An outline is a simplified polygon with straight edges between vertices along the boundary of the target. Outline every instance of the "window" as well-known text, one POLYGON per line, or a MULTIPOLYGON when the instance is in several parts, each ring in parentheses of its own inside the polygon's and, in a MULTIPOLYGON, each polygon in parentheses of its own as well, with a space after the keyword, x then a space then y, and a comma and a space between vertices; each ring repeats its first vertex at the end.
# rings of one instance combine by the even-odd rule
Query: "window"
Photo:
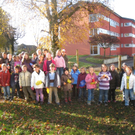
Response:
POLYGON ((97 29, 90 29, 90 36, 93 36, 97 34, 97 29))
POLYGON ((98 21, 97 16, 96 14, 91 14, 90 17, 90 21, 94 22, 97 21, 98 21))
POLYGON ((121 48, 123 48, 123 44, 121 44, 121 48))
POLYGON ((130 21, 129 23, 124 23, 124 26, 131 26, 131 25, 130 21))
POLYGON ((123 23, 121 23, 121 27, 123 27, 123 23))
POLYGON ((129 37, 131 35, 129 33, 125 33, 124 36, 125 37, 129 37))
POLYGON ((121 34, 121 37, 123 37, 123 34, 121 34))
POLYGON ((130 44, 125 44, 125 47, 130 47, 130 44))

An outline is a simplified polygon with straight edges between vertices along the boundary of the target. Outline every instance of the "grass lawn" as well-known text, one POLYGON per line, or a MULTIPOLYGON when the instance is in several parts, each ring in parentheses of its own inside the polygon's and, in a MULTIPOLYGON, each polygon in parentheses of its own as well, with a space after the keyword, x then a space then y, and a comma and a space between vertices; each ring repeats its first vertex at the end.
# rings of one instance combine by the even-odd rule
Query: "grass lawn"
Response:
MULTIPOLYGON (((74 55, 75 56, 71 55, 66 56, 68 57, 69 61, 70 62, 71 62, 70 66, 72 69, 73 64, 76 63, 77 63, 76 60, 76 56, 74 55)), ((88 63, 80 62, 79 60, 79 68, 83 66, 84 67, 95 66, 93 65, 88 63)), ((79 59, 81 57, 87 56, 89 55, 79 55, 79 59)))
POLYGON ((107 56, 104 58, 104 56, 98 55, 96 56, 91 56, 85 59, 87 60, 87 61, 95 63, 102 64, 105 58, 106 59, 108 59, 118 57, 116 56, 107 56))
MULTIPOLYGON (((132 106, 126 107, 125 108, 122 102, 122 96, 121 92, 117 91, 116 94, 116 98, 117 102, 115 103, 110 103, 107 108, 103 105, 99 106, 98 107, 96 103, 94 105, 94 102, 91 106, 87 106, 87 104, 83 102, 79 103, 75 100, 73 100, 73 102, 74 103, 65 105, 62 101, 61 103, 61 107, 59 107, 54 103, 51 105, 44 104, 43 106, 37 106, 31 103, 26 103, 23 101, 19 101, 9 102, 9 101, 2 103, 0 103, 0 134, 3 135, 55 135, 59 134, 64 135, 124 135, 122 134, 129 135, 134 135, 135 133, 135 110, 132 106)), ((97 89, 95 92, 95 99, 97 103, 98 100, 99 92, 97 89)))

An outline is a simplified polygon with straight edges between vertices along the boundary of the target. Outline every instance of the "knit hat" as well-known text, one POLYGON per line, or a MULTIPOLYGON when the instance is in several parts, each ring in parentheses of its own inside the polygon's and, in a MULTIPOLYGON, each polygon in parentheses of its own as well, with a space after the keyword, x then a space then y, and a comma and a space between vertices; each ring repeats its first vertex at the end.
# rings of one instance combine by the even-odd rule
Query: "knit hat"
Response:
POLYGON ((62 49, 61 52, 66 52, 66 50, 64 49, 62 49))
POLYGON ((78 68, 78 64, 76 63, 74 63, 73 67, 74 67, 78 68))
POLYGON ((122 67, 123 67, 128 64, 124 63, 123 62, 122 67))
POLYGON ((51 67, 55 67, 55 64, 52 63, 48 66, 51 67))
POLYGON ((64 71, 69 71, 69 70, 66 66, 66 69, 65 67, 63 71, 66 72, 64 71))

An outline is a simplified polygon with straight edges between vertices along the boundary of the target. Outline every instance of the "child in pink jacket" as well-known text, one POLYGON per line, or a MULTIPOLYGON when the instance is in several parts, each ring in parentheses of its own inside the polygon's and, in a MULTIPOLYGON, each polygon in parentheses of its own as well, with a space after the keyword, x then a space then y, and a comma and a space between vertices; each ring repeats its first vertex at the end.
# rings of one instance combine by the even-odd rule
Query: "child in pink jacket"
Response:
POLYGON ((56 55, 56 57, 54 59, 56 67, 56 70, 60 77, 60 79, 63 73, 63 71, 66 66, 64 58, 62 57, 61 50, 57 50, 56 55))
POLYGON ((94 89, 96 89, 96 85, 98 80, 96 74, 94 72, 94 68, 93 67, 89 67, 89 72, 86 77, 85 79, 86 85, 87 90, 88 88, 88 99, 87 104, 90 105, 91 105, 91 102, 94 102, 94 89))

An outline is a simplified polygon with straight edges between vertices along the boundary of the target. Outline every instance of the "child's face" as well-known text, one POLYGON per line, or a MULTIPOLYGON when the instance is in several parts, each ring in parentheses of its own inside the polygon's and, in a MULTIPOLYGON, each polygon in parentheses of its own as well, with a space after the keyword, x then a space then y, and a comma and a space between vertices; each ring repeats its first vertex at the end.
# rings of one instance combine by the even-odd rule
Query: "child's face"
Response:
POLYGON ((92 68, 89 69, 90 74, 93 74, 94 73, 94 69, 92 68))
POLYGON ((67 54, 63 51, 62 54, 64 56, 67 54))
POLYGON ((38 67, 36 67, 35 70, 38 74, 39 71, 41 69, 38 67))
POLYGON ((73 70, 77 70, 78 69, 74 66, 73 65, 73 70))
POLYGON ((59 50, 58 52, 58 56, 61 56, 61 52, 59 50))
POLYGON ((45 55, 49 52, 46 51, 44 51, 44 55, 45 55))
POLYGON ((51 59, 51 54, 48 53, 47 56, 48 59, 51 59))
POLYGON ((19 73, 19 71, 16 67, 15 69, 15 73, 19 73))
POLYGON ((130 75, 132 71, 128 68, 126 68, 126 74, 129 75, 130 75))
POLYGON ((103 65, 102 67, 102 71, 105 72, 107 71, 107 67, 103 65))
POLYGON ((43 61, 44 57, 42 56, 40 56, 40 61, 43 61))
POLYGON ((26 54, 25 55, 25 59, 28 59, 29 56, 26 54))
POLYGON ((81 73, 85 73, 85 70, 83 69, 81 69, 81 73))
POLYGON ((16 57, 16 61, 19 61, 19 57, 16 57))
POLYGON ((50 67, 50 70, 53 71, 55 70, 55 67, 50 67))
POLYGON ((65 73, 67 76, 69 74, 68 70, 66 70, 65 73))
POLYGON ((3 71, 6 71, 7 67, 5 66, 3 66, 3 71))
POLYGON ((115 66, 113 65, 110 67, 111 71, 114 71, 115 70, 115 66))

